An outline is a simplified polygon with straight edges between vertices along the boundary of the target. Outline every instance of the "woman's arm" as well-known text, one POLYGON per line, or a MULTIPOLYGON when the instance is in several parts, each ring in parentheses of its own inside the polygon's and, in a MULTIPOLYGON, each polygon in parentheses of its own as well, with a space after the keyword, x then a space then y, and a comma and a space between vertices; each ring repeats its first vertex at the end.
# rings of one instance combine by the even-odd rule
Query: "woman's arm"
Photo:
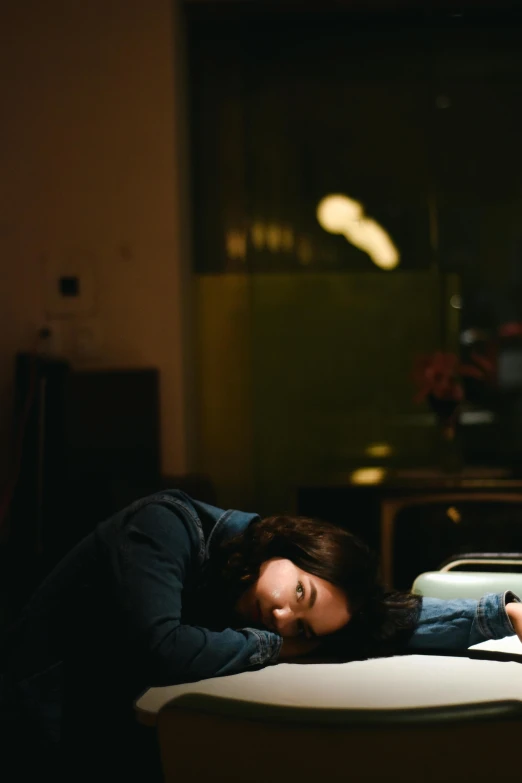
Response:
POLYGON ((480 599, 447 599, 423 598, 418 624, 409 643, 409 648, 442 649, 463 649, 488 639, 496 639, 515 634, 515 629, 509 617, 513 611, 517 616, 519 611, 508 608, 514 605, 519 607, 517 596, 510 591, 499 594, 486 594, 480 599))
POLYGON ((518 602, 512 602, 506 605, 506 611, 514 630, 516 634, 522 643, 522 603, 518 602))
POLYGON ((149 504, 138 511, 122 528, 120 538, 113 554, 113 566, 117 603, 124 622, 125 641, 138 655, 146 670, 143 674, 151 685, 166 685, 232 674, 254 667, 270 664, 278 659, 282 639, 275 634, 257 629, 225 630, 215 633, 203 627, 182 624, 182 597, 184 589, 198 573, 197 548, 189 532, 194 521, 184 517, 183 513, 159 504, 149 504))

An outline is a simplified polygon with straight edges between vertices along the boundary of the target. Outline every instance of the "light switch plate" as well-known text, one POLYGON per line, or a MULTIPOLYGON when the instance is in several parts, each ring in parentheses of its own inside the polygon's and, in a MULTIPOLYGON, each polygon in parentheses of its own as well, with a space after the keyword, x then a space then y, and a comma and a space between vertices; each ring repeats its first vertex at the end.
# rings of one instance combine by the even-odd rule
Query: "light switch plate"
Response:
POLYGON ((96 312, 96 292, 94 262, 93 254, 83 249, 72 249, 44 257, 45 301, 46 314, 48 318, 69 317, 92 315, 96 312), (60 278, 77 278, 79 282, 78 294, 73 296, 63 295, 60 289, 60 278))

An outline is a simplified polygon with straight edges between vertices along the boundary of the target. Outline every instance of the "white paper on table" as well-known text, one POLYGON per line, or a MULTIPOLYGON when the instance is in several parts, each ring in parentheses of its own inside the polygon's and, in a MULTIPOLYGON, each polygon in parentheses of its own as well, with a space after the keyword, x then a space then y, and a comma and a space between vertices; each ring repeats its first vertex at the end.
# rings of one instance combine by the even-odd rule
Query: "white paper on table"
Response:
POLYGON ((522 656, 522 643, 516 635, 508 636, 501 639, 489 640, 471 646, 467 649, 474 650, 482 650, 487 651, 507 653, 511 655, 522 656))

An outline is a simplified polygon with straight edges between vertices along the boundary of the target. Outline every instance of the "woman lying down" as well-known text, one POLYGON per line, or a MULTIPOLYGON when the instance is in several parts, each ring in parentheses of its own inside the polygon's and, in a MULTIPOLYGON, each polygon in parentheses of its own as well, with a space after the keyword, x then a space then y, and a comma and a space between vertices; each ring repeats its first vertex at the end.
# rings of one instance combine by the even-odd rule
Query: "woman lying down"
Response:
POLYGON ((3 641, 0 670, 2 674, 1 709, 5 746, 20 761, 78 781, 79 776, 137 780, 153 773, 154 739, 134 720, 133 702, 147 687, 169 685, 232 674, 312 654, 350 660, 422 649, 460 650, 482 641, 517 634, 522 640, 522 605, 513 593, 488 594, 479 599, 441 600, 385 591, 379 583, 375 558, 363 543, 344 529, 317 520, 283 515, 262 519, 254 514, 214 508, 173 489, 142 499, 103 522, 63 560, 40 587, 3 641))

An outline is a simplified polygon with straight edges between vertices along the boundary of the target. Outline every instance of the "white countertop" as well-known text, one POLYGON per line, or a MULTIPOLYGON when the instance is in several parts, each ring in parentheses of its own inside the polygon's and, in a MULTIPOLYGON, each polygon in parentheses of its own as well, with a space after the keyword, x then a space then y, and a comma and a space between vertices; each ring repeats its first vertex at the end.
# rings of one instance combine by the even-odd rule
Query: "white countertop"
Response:
MULTIPOLYGON (((260 670, 184 684, 148 689, 135 703, 138 721, 153 726, 160 709, 181 699, 186 703, 189 696, 197 694, 199 703, 203 705, 206 697, 216 710, 217 700, 225 713, 232 703, 248 702, 253 716, 257 706, 265 706, 312 709, 320 711, 409 709, 511 700, 522 700, 522 667, 519 662, 470 659, 466 657, 409 655, 339 664, 319 663, 281 663, 260 670)), ((484 642, 470 649, 501 651, 522 656, 522 645, 516 636, 500 640, 484 642)))

